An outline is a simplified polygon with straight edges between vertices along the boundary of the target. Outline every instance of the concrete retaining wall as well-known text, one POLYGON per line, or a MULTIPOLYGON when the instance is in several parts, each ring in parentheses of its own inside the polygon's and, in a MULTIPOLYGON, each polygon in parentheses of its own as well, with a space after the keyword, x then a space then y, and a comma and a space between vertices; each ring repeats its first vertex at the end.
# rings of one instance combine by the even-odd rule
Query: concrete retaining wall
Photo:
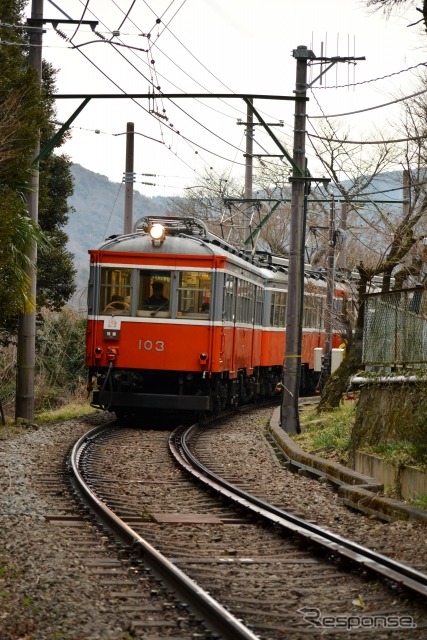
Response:
POLYGON ((400 466, 387 462, 376 455, 355 451, 355 470, 360 473, 367 475, 376 479, 383 484, 384 488, 395 486, 397 490, 404 499, 411 499, 427 495, 427 474, 417 468, 408 466, 400 466))

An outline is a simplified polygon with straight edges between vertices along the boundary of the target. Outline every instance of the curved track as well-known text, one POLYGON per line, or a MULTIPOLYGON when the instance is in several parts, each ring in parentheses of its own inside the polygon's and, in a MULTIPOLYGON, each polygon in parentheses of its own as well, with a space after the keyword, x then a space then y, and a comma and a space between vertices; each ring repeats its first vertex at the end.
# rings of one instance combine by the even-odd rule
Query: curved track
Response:
POLYGON ((170 439, 170 447, 173 454, 178 463, 200 481, 213 490, 257 515, 262 517, 268 522, 300 536, 308 542, 318 545, 332 554, 343 557, 366 569, 384 577, 417 594, 426 597, 427 593, 427 575, 414 569, 321 528, 276 507, 239 488, 211 471, 195 457, 191 450, 191 441, 199 428, 196 424, 189 428, 181 427, 174 432, 170 439))
MULTIPOLYGON (((205 621, 207 627, 224 638, 304 638, 309 631, 306 611, 334 610, 343 613, 341 620, 351 621, 351 612, 337 599, 336 592, 346 594, 367 592, 378 613, 400 611, 395 605, 396 592, 392 582, 424 598, 427 594, 427 576, 415 569, 375 553, 257 498, 221 478, 195 459, 192 442, 205 430, 194 427, 179 429, 168 437, 173 456, 186 473, 178 475, 167 452, 165 432, 131 429, 112 430, 108 436, 99 427, 77 442, 73 450, 71 466, 75 479, 100 520, 130 551, 134 561, 147 565, 205 621), (355 568, 359 564, 368 575, 376 573, 387 581, 385 588, 366 587, 366 581, 355 568), (318 603, 312 610, 302 606, 301 590, 313 592, 310 602, 318 603), (206 487, 202 491, 188 480, 189 473, 206 487), (229 512, 231 500, 237 505, 237 515, 229 512), (162 550, 169 560, 157 550, 162 550)), ((329 639, 340 636, 337 629, 323 630, 321 636, 329 639)), ((217 458, 222 452, 215 449, 217 458)))
POLYGON ((85 481, 81 463, 84 452, 89 443, 105 432, 105 427, 97 427, 77 441, 73 448, 70 459, 71 469, 79 491, 88 506, 96 513, 97 517, 108 529, 112 531, 116 539, 131 549, 133 558, 140 557, 147 566, 170 587, 177 593, 179 597, 191 607, 214 632, 221 634, 221 637, 232 640, 257 640, 255 635, 205 591, 138 534, 100 500, 85 481))

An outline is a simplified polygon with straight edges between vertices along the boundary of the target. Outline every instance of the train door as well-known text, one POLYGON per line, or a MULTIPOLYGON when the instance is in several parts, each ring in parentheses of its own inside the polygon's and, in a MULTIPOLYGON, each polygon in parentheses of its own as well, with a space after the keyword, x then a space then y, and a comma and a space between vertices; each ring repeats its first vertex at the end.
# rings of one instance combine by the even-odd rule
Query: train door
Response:
POLYGON ((255 285, 254 297, 253 320, 253 338, 252 343, 251 366, 253 368, 260 366, 261 361, 262 339, 263 302, 264 294, 262 286, 255 285))
POLYGON ((237 376, 235 357, 235 332, 236 310, 237 286, 236 277, 229 273, 225 273, 225 277, 223 290, 222 311, 221 343, 220 350, 220 357, 222 361, 222 370, 230 372, 230 377, 233 378, 237 376))
POLYGON ((236 369, 239 370, 245 369, 249 376, 252 372, 252 355, 253 333, 254 301, 255 285, 241 278, 237 278, 237 284, 236 307, 236 318, 234 334, 234 345, 236 369))

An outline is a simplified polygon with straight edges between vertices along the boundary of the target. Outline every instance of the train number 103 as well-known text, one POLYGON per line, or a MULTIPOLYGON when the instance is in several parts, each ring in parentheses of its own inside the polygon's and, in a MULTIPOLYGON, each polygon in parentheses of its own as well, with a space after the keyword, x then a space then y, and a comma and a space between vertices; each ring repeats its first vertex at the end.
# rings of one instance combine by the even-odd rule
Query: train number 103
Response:
POLYGON ((144 350, 148 351, 152 351, 163 352, 165 349, 165 344, 164 342, 159 340, 155 341, 150 340, 146 340, 142 343, 141 339, 139 342, 139 349, 143 348, 144 350))

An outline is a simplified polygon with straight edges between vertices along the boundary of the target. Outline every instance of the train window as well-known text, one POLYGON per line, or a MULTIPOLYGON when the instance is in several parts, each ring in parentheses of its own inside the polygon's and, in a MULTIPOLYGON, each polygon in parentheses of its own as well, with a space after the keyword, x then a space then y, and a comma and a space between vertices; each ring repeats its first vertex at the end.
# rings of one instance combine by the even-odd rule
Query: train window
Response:
POLYGON ((270 322, 271 326, 278 327, 285 327, 285 316, 286 296, 285 292, 281 291, 272 291, 271 307, 270 322))
POLYGON ((157 271, 156 270, 140 270, 138 305, 137 316, 155 317, 159 318, 170 317, 171 313, 171 271, 157 271))
POLYGON ((120 315, 129 315, 130 311, 130 306, 132 291, 131 278, 132 270, 129 268, 112 268, 103 267, 101 270, 101 277, 99 307, 101 313, 120 315))
POLYGON ((319 330, 324 328, 324 315, 323 311, 324 297, 317 294, 310 294, 310 293, 304 296, 303 322, 303 326, 309 328, 314 328, 319 330))
POLYGON ((236 278, 230 274, 226 274, 223 298, 223 320, 227 321, 234 322, 235 318, 235 302, 236 298, 235 294, 236 288, 236 278))
POLYGON ((237 283, 236 317, 236 322, 249 323, 253 323, 254 293, 254 285, 238 278, 237 283))
POLYGON ((211 290, 211 274, 207 272, 186 271, 179 274, 178 297, 177 317, 190 317, 199 319, 208 320, 210 316, 211 290))
POLYGON ((263 288, 255 285, 255 310, 254 325, 262 325, 263 309, 263 288))

